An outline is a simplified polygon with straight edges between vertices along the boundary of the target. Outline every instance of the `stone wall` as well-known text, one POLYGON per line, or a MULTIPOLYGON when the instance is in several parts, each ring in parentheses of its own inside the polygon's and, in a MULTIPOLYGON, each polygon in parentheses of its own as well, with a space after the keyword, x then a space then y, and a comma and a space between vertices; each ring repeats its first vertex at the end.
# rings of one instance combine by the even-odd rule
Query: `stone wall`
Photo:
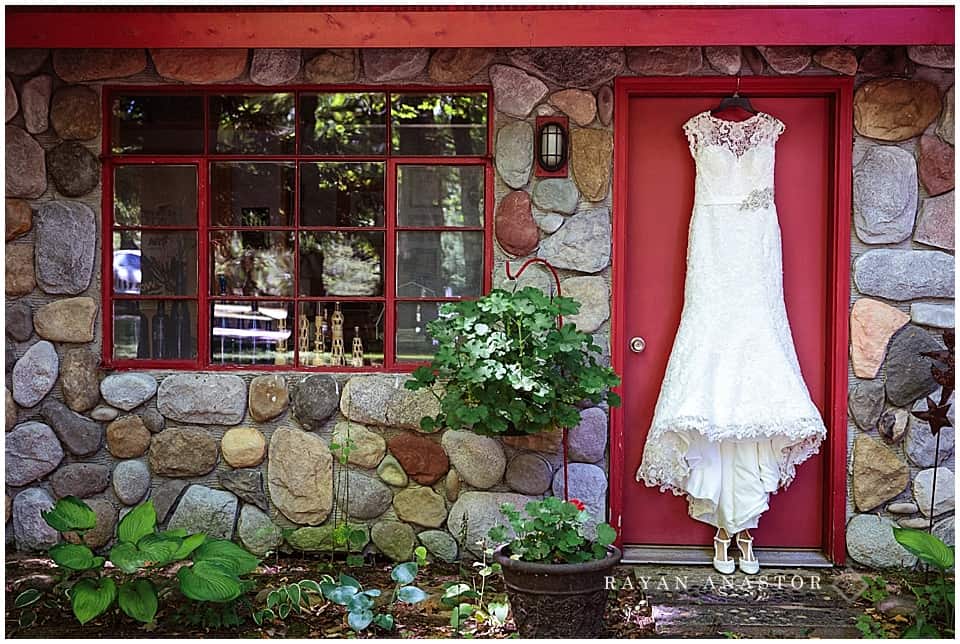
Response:
MULTIPOLYGON (((456 556, 459 541, 470 547, 496 518, 498 503, 562 493, 560 445, 551 437, 493 440, 458 431, 420 434, 417 420, 436 403, 402 388, 402 375, 106 373, 99 367, 101 325, 99 264, 101 93, 102 84, 249 83, 275 87, 288 83, 489 84, 494 88, 495 238, 494 285, 506 285, 505 262, 539 255, 560 269, 563 291, 585 303, 577 324, 608 347, 610 301, 610 218, 614 78, 621 75, 844 74, 857 76, 855 185, 851 335, 850 555, 863 564, 886 564, 904 554, 878 538, 894 516, 915 524, 930 510, 923 493, 933 462, 921 423, 906 412, 932 388, 913 351, 938 345, 938 329, 953 326, 953 48, 678 47, 485 50, 7 50, 7 393, 7 539, 23 550, 43 547, 55 540, 38 513, 65 493, 88 498, 102 522, 86 539, 97 547, 106 544, 119 513, 146 498, 152 498, 166 524, 234 536, 258 554, 276 548, 286 527, 288 545, 301 550, 327 549, 337 515, 363 527, 370 548, 403 560, 418 541, 441 559, 456 556), (533 178, 533 124, 537 114, 568 114, 572 128, 571 179, 533 178), (356 446, 345 468, 331 449, 348 435, 356 446), (335 500, 346 485, 351 490, 349 508, 335 508, 335 500), (879 438, 878 427, 889 428, 890 445, 879 438)), ((606 512, 607 414, 599 407, 582 410, 582 423, 571 432, 570 492, 601 514, 606 512)), ((939 489, 951 495, 935 505, 941 534, 952 533, 953 432, 943 437, 939 489)), ((520 280, 550 290, 551 279, 535 265, 520 280)))

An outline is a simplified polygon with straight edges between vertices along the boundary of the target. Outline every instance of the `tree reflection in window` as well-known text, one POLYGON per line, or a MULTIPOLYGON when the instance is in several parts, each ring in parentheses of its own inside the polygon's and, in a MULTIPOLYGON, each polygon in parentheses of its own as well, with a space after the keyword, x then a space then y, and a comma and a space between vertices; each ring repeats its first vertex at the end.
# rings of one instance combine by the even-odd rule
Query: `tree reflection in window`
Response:
POLYGON ((232 95, 214 96, 210 98, 210 121, 217 126, 211 129, 211 151, 215 153, 242 154, 289 154, 294 152, 295 124, 294 95, 290 93, 232 95))
POLYGON ((449 95, 393 94, 391 109, 392 122, 391 135, 392 151, 402 155, 482 155, 486 153, 487 143, 487 95, 483 93, 449 95))
POLYGON ((384 164, 372 162, 323 162, 319 163, 306 163, 301 165, 301 197, 300 220, 302 226, 324 226, 361 227, 384 226, 384 164))
POLYGON ((385 152, 386 126, 386 95, 382 93, 324 93, 320 94, 302 94, 301 99, 301 153, 307 154, 330 155, 359 154, 381 155, 385 152))

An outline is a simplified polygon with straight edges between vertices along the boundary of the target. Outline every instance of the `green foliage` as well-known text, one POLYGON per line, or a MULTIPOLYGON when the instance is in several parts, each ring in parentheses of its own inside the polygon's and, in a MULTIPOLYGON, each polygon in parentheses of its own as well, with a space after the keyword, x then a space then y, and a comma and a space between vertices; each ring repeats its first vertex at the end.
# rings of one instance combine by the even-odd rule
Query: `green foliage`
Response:
POLYGON ((616 531, 604 522, 597 526, 595 540, 589 541, 584 534, 586 522, 592 518, 581 502, 575 499, 568 501, 555 497, 547 497, 541 500, 529 502, 524 508, 527 519, 511 504, 502 504, 501 509, 515 535, 510 537, 505 526, 499 525, 490 529, 488 536, 494 542, 508 544, 507 550, 512 558, 530 562, 549 563, 575 563, 603 559, 608 553, 607 547, 616 540, 616 531))
POLYGON ((930 564, 941 570, 946 570, 954 566, 955 558, 954 551, 937 537, 924 531, 907 528, 902 528, 894 526, 893 531, 895 539, 905 548, 926 563, 930 564))
POLYGON ((53 546, 48 552, 49 555, 58 566, 76 571, 81 571, 93 569, 101 567, 105 561, 103 557, 94 556, 93 552, 87 546, 67 543, 64 543, 53 546))
POLYGON ((58 500, 55 506, 49 510, 41 512, 42 518, 52 527, 60 532, 76 531, 81 532, 95 528, 96 514, 84 503, 74 496, 67 496, 58 500))
MULTIPOLYGON (((284 620, 291 614, 298 614, 307 609, 315 602, 323 598, 321 583, 313 580, 306 579, 295 583, 282 585, 268 594, 265 607, 252 614, 254 622, 259 626, 266 622, 284 620)), ((322 579, 325 582, 333 582, 333 578, 326 574, 322 579)))
POLYGON ((509 604, 505 601, 486 601, 486 583, 488 578, 494 574, 502 572, 500 564, 496 563, 488 564, 488 560, 494 553, 493 548, 486 547, 485 541, 478 541, 483 556, 480 561, 473 562, 476 573, 472 575, 470 585, 461 580, 444 583, 444 592, 440 599, 440 603, 451 608, 450 624, 458 634, 463 634, 461 629, 465 621, 472 618, 477 625, 488 622, 495 627, 501 627, 505 624, 509 610, 509 604))
POLYGON ((384 630, 393 630, 395 623, 391 610, 397 601, 412 604, 420 603, 428 597, 427 593, 412 584, 419 570, 418 562, 407 562, 396 565, 391 571, 391 578, 395 583, 392 595, 386 610, 382 612, 376 610, 376 599, 382 595, 381 590, 374 588, 364 590, 359 581, 348 575, 341 573, 335 582, 332 577, 328 577, 320 585, 322 594, 326 599, 346 608, 348 625, 356 632, 361 632, 373 624, 384 630))
POLYGON ((578 404, 585 400, 598 404, 606 394, 609 405, 620 405, 619 397, 608 389, 621 383, 614 371, 597 362, 601 349, 588 334, 578 331, 572 322, 557 330, 557 316, 568 316, 579 312, 580 304, 571 298, 547 296, 537 288, 528 287, 512 293, 498 289, 477 300, 443 304, 437 319, 427 325, 439 347, 430 367, 419 367, 405 386, 411 390, 429 389, 439 398, 441 411, 435 418, 422 418, 421 427, 426 431, 435 431, 443 427, 471 430, 483 435, 497 435, 506 433, 533 434, 558 427, 574 427, 580 420, 578 404))
POLYGON ((889 596, 889 592, 887 588, 887 581, 881 575, 873 576, 864 576, 863 580, 867 588, 863 591, 862 596, 869 601, 874 602, 881 601, 889 596))
POLYGON ((903 638, 934 638, 953 637, 955 633, 955 587, 952 579, 948 581, 946 573, 955 564, 955 553, 952 547, 948 546, 936 536, 920 530, 893 527, 894 538, 906 549, 936 570, 937 574, 932 582, 916 586, 906 583, 917 599, 917 610, 912 623, 903 633, 903 638))
POLYGON ((80 580, 72 586, 70 593, 72 610, 75 616, 81 625, 85 624, 105 612, 112 604, 116 598, 117 592, 115 582, 107 576, 97 581, 88 578, 80 580))
POLYGON ((143 623, 150 623, 154 618, 158 609, 158 599, 156 590, 152 582, 146 579, 136 579, 121 585, 118 594, 118 604, 122 611, 134 619, 143 623))

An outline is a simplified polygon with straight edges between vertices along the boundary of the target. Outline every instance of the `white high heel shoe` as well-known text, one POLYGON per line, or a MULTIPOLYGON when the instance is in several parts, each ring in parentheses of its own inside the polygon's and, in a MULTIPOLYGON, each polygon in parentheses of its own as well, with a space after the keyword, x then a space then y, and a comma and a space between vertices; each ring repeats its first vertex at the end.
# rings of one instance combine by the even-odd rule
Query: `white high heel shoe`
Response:
POLYGON ((736 543, 740 553, 738 564, 741 571, 746 574, 754 574, 758 573, 760 565, 753 551, 753 536, 743 537, 744 532, 736 534, 736 543))
POLYGON ((735 570, 735 563, 733 559, 728 556, 728 549, 730 542, 730 538, 724 539, 720 538, 721 531, 719 527, 714 538, 714 550, 713 565, 716 570, 723 574, 732 574, 735 570))

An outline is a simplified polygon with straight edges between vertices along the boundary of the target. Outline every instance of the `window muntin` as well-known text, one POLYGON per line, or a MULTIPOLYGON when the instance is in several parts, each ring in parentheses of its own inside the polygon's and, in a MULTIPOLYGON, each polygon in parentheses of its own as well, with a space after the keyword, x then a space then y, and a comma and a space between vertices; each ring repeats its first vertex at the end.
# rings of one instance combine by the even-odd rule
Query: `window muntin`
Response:
POLYGON ((427 360, 436 348, 425 327, 441 302, 479 296, 489 285, 488 190, 491 195, 487 95, 484 91, 457 92, 274 91, 191 88, 182 94, 150 90, 118 91, 112 103, 158 115, 156 119, 136 119, 112 109, 105 167, 112 175, 112 196, 114 271, 106 291, 113 317, 105 323, 108 361, 119 366, 333 369, 407 368, 404 363, 427 360), (164 339, 154 341, 152 324, 158 316, 164 339), (169 134, 178 144, 164 147, 161 141, 169 134), (174 132, 179 121, 190 124, 186 132, 174 132), (199 112, 202 127, 191 125, 199 112))

